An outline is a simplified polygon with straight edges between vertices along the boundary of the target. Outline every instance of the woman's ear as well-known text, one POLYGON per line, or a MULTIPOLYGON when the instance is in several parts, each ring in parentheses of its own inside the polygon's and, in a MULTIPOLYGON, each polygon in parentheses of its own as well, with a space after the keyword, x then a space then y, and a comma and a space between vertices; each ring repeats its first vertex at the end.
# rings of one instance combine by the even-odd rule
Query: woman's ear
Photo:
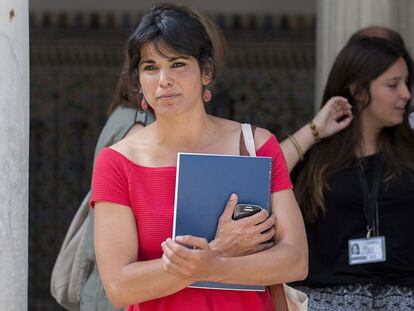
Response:
POLYGON ((213 76, 213 65, 209 63, 205 65, 202 70, 202 83, 204 86, 208 85, 212 82, 213 76))
POLYGON ((359 103, 360 103, 364 105, 368 103, 369 99, 369 97, 365 89, 364 89, 360 86, 354 84, 349 87, 349 89, 351 96, 359 103))

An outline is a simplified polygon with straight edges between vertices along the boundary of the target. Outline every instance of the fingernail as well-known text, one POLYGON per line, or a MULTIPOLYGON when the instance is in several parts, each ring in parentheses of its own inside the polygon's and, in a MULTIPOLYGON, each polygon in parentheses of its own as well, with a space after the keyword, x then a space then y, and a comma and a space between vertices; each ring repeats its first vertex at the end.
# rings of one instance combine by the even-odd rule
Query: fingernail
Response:
POLYGON ((235 200, 236 198, 236 194, 234 193, 232 193, 230 197, 230 200, 235 200))
POLYGON ((179 242, 183 240, 183 237, 181 236, 177 236, 176 235, 175 240, 179 242))

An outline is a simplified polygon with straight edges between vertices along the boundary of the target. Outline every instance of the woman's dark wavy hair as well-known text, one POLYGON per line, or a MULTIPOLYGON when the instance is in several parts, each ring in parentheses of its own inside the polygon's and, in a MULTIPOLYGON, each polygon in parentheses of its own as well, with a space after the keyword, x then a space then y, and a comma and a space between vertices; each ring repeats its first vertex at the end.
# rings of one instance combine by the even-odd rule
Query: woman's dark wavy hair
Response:
MULTIPOLYGON (((165 56, 170 52, 191 56, 197 59, 201 70, 208 73, 212 80, 215 78, 218 68, 224 61, 218 58, 225 55, 217 55, 224 52, 224 43, 219 46, 223 51, 215 51, 214 45, 210 36, 212 31, 216 36, 221 35, 216 28, 212 29, 213 26, 211 21, 200 14, 185 7, 172 4, 159 4, 152 7, 148 13, 144 15, 135 29, 129 39, 127 48, 129 61, 128 71, 131 84, 135 87, 135 92, 138 97, 139 85, 138 66, 141 59, 141 48, 147 43, 151 42, 159 54, 165 56)), ((222 36, 219 40, 223 40, 222 36)))
MULTIPOLYGON (((324 203, 324 192, 327 188, 326 179, 332 174, 346 167, 352 166, 357 163, 356 151, 360 149, 361 139, 361 112, 371 103, 370 84, 400 58, 404 59, 407 65, 409 74, 407 84, 408 88, 411 89, 413 76, 413 63, 407 51, 401 46, 382 38, 368 37, 362 37, 350 41, 339 53, 330 72, 324 93, 322 103, 326 103, 328 99, 334 96, 342 96, 347 98, 352 107, 354 118, 349 127, 337 134, 325 139, 311 149, 308 155, 306 165, 299 175, 295 188, 295 191, 306 221, 313 224, 325 210, 324 203), (357 100, 361 96, 368 99, 363 103, 357 100)), ((407 104, 402 124, 396 126, 383 128, 379 136, 379 151, 384 157, 389 167, 385 177, 386 182, 390 180, 400 173, 402 169, 407 168, 414 169, 414 132, 410 127, 408 117, 411 105, 407 104)))
POLYGON ((108 108, 107 115, 110 116, 115 109, 120 106, 135 108, 139 107, 139 102, 136 96, 136 88, 131 84, 129 76, 129 59, 126 51, 124 54, 124 62, 120 73, 118 79, 116 87, 112 101, 108 108))

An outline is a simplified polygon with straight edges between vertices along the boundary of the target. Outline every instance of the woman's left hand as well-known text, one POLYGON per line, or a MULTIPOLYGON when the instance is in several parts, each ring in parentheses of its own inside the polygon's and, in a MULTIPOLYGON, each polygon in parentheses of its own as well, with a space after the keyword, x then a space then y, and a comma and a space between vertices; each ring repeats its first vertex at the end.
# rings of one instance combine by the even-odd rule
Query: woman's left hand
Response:
POLYGON ((262 251, 274 246, 275 230, 275 219, 274 215, 269 215, 268 211, 265 209, 260 212, 248 217, 237 220, 232 219, 233 211, 237 203, 238 198, 236 194, 232 194, 229 199, 219 220, 214 240, 209 243, 212 250, 220 257, 238 257, 262 251))
POLYGON ((162 261, 162 265, 166 271, 179 278, 194 281, 207 281, 211 279, 211 276, 220 262, 219 258, 215 256, 206 239, 187 235, 185 236, 178 236, 173 240, 169 238, 161 244, 163 250, 162 261), (192 249, 187 247, 188 246, 192 247, 192 249))
POLYGON ((316 115, 313 120, 314 125, 315 124, 319 131, 321 138, 325 138, 333 135, 346 128, 351 122, 353 118, 352 111, 352 107, 346 98, 340 96, 336 96, 329 99, 326 103, 316 115))

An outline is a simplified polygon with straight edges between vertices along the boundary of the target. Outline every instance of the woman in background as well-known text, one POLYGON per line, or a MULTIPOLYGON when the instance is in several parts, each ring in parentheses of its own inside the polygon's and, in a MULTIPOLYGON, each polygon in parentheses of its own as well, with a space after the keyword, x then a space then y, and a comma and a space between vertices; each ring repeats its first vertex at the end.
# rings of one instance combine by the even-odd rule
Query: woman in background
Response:
POLYGON ((413 71, 411 58, 404 47, 380 38, 362 37, 350 41, 339 53, 331 70, 324 93, 323 102, 334 96, 343 96, 352 105, 353 122, 343 131, 316 144, 308 153, 304 161, 293 174, 297 176, 295 185, 296 193, 305 218, 309 247, 309 275, 298 287, 309 295, 309 310, 410 310, 414 304, 414 260, 410 254, 414 251, 414 243, 410 235, 411 221, 414 216, 414 133, 409 125, 410 101, 413 71), (359 249, 359 254, 352 253, 352 247, 355 243, 359 249))

